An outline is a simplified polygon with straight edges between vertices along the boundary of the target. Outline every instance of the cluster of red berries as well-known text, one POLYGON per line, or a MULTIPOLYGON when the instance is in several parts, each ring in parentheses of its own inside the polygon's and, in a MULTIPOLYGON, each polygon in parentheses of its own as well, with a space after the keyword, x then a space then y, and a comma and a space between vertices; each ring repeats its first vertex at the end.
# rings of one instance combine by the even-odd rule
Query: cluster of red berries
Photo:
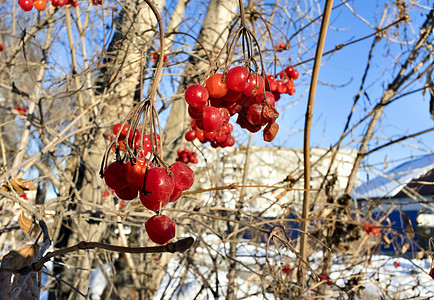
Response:
MULTIPOLYGON (((156 52, 154 52, 152 57, 152 61, 154 62, 158 60, 159 54, 156 52)), ((163 58, 163 62, 166 63, 167 66, 171 65, 170 64, 168 60, 168 56, 166 54, 163 58)))
POLYGON ((202 144, 209 142, 213 148, 223 147, 232 147, 235 143, 235 138, 231 134, 233 130, 233 126, 229 123, 222 126, 220 131, 214 132, 216 131, 207 131, 198 128, 196 124, 196 120, 192 120, 191 125, 192 130, 187 131, 184 138, 188 141, 192 141, 197 138, 202 144))
POLYGON ((330 280, 331 279, 328 274, 322 273, 320 274, 319 275, 319 280, 321 281, 325 281, 326 284, 330 286, 333 284, 330 280))
MULTIPOLYGON (((104 179, 108 187, 114 190, 117 196, 123 200, 132 200, 139 196, 142 204, 151 211, 158 211, 170 202, 174 202, 180 198, 183 191, 188 190, 192 185, 194 181, 194 175, 192 170, 183 162, 174 162, 168 169, 161 167, 156 167, 144 157, 138 157, 134 162, 130 161, 126 163, 115 161, 108 165, 104 172, 104 179)), ((158 215, 151 218, 145 224, 146 229, 151 240, 156 243, 163 244, 173 238, 175 233, 175 225, 171 219, 165 216, 158 215), (157 226, 159 223, 162 227, 157 226)))
POLYGON ((14 108, 13 106, 13 111, 14 111, 19 114, 24 115, 26 115, 26 107, 22 106, 15 106, 14 108))
POLYGON ((176 161, 178 161, 182 162, 186 164, 188 163, 192 163, 197 164, 198 162, 197 155, 195 152, 191 152, 187 149, 186 148, 182 150, 180 149, 177 150, 178 158, 177 156, 176 161))
MULTIPOLYGON (((275 122, 279 114, 275 107, 275 97, 272 92, 275 85, 277 87, 273 90, 278 92, 276 81, 273 77, 268 77, 268 81, 256 73, 251 73, 246 67, 238 66, 229 70, 224 80, 223 74, 215 74, 209 77, 206 82, 206 87, 199 85, 190 85, 185 92, 185 99, 189 106, 188 111, 189 115, 195 120, 192 126, 193 130, 203 130, 206 140, 210 136, 219 136, 220 141, 211 142, 212 147, 225 146, 235 142, 223 140, 222 133, 231 116, 238 114, 236 122, 243 128, 253 133, 259 131, 264 125, 264 140, 269 142, 272 141, 277 133, 279 127, 275 122)), ((196 134, 196 138, 191 132, 186 135, 186 140, 193 140, 194 138, 202 139, 196 134)), ((226 138, 232 140, 231 136, 228 134, 226 138)))
MULTIPOLYGON (((44 11, 46 8, 49 1, 49 0, 18 0, 18 3, 23 10, 26 11, 31 11, 34 7, 39 11, 44 11)), ((50 0, 51 4, 55 7, 61 7, 66 5, 70 5, 73 7, 77 7, 78 5, 78 0, 50 0)), ((95 5, 101 5, 103 4, 103 0, 92 0, 92 4, 95 5)))
POLYGON ((295 89, 293 80, 299 79, 299 72, 291 66, 287 66, 279 75, 281 79, 277 79, 272 75, 267 75, 268 81, 266 84, 266 89, 272 92, 277 102, 280 98, 281 94, 285 94, 294 95, 296 91, 295 89))
POLYGON ((368 234, 380 235, 380 229, 377 227, 376 227, 369 223, 366 223, 364 227, 364 231, 368 234))
POLYGON ((278 52, 283 52, 281 51, 288 49, 286 48, 290 48, 286 45, 288 44, 283 43, 279 43, 281 44, 274 45, 274 49, 278 52))
MULTIPOLYGON (((141 136, 140 132, 137 128, 134 132, 132 131, 129 133, 128 143, 130 146, 134 138, 134 145, 133 143, 134 149, 140 149, 140 144, 142 141, 142 147, 141 151, 137 154, 141 157, 145 157, 151 150, 151 136, 147 134, 144 134, 141 136)), ((116 146, 118 146, 120 151, 125 151, 126 149, 124 141, 128 132, 129 126, 125 124, 122 128, 120 135, 119 133, 118 141, 117 145, 113 145, 112 148, 113 151, 116 151, 116 146)), ((113 126, 113 135, 117 135, 122 124, 118 123, 113 126)), ((160 136, 156 133, 156 143, 159 144, 160 142, 160 136)), ((155 145, 155 141, 154 140, 154 149, 155 151, 159 145, 155 145)), ((114 140, 112 136, 108 137, 110 141, 114 140)))
POLYGON ((397 268, 401 266, 400 262, 394 261, 393 264, 395 268, 397 268))

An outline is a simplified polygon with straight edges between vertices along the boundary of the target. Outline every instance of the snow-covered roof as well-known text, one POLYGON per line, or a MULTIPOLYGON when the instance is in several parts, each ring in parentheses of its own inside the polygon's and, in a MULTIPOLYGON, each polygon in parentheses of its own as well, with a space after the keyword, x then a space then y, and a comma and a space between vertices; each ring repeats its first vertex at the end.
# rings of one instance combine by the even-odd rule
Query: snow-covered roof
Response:
POLYGON ((411 180, 416 179, 434 169, 434 154, 430 154, 413 159, 400 165, 384 174, 377 177, 372 180, 370 180, 355 188, 353 194, 354 197, 360 199, 374 198, 393 197, 407 185, 411 180))

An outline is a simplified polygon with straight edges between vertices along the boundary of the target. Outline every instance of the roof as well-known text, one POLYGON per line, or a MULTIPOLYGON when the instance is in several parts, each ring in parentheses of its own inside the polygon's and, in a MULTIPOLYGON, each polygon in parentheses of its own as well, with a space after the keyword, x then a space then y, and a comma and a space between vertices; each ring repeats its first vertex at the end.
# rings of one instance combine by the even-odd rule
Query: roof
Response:
POLYGON ((375 198, 385 198, 402 196, 406 195, 402 191, 404 187, 413 188, 413 189, 417 188, 419 193, 428 194, 434 194, 434 185, 430 184, 423 186, 423 182, 428 181, 434 182, 434 154, 429 154, 408 161, 394 168, 386 173, 364 183, 354 189, 353 196, 360 199, 375 198))

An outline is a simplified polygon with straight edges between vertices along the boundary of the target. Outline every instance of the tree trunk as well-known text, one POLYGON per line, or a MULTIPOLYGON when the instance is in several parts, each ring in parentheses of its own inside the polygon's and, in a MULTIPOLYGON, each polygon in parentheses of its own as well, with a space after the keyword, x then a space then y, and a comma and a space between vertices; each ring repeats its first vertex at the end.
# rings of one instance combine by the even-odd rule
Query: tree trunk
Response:
MULTIPOLYGON (((139 99, 140 91, 140 61, 143 45, 150 45, 157 28, 156 19, 150 9, 144 1, 132 0, 123 3, 123 8, 116 19, 114 36, 107 51, 106 57, 97 82, 97 93, 100 97, 104 97, 104 107, 100 113, 89 120, 98 124, 110 121, 114 123, 127 113, 139 99)), ((76 210, 76 214, 64 218, 60 221, 62 225, 54 246, 60 248, 75 244, 81 240, 90 241, 100 241, 108 236, 107 223, 88 219, 90 217, 97 218, 104 217, 104 212, 95 209, 94 204, 100 204, 110 209, 114 209, 114 202, 101 200, 101 192, 105 187, 104 183, 99 177, 100 164, 107 145, 103 135, 104 131, 109 129, 102 128, 75 137, 76 149, 83 149, 73 155, 65 167, 70 183, 63 186, 62 195, 71 194, 71 200, 67 210, 76 210)), ((96 254, 90 250, 87 255, 69 258, 65 263, 74 267, 69 270, 58 264, 55 265, 54 274, 72 285, 75 289, 58 281, 50 292, 49 299, 80 299, 78 291, 86 295, 89 289, 89 278, 90 272, 94 265, 93 260, 96 254)), ((165 4, 165 0, 155 0, 154 3, 161 12, 165 4)))

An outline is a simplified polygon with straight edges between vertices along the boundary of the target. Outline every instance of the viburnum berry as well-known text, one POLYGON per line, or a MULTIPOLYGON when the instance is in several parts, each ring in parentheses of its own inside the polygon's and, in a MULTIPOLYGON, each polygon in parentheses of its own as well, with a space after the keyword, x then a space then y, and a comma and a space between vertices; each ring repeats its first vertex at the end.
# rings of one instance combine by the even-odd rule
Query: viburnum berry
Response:
POLYGON ((263 137, 264 141, 271 142, 275 137, 279 128, 278 124, 274 123, 269 123, 266 127, 263 132, 263 137))
POLYGON ((238 67, 231 68, 228 72, 226 78, 226 84, 228 88, 234 91, 239 92, 243 92, 245 88, 246 84, 247 81, 250 74, 249 70, 247 68, 240 66, 236 66, 238 67))
POLYGON ((434 267, 432 268, 431 269, 429 275, 434 281, 434 267))
POLYGON ((147 159, 138 157, 135 163, 131 161, 124 165, 124 175, 131 189, 141 190, 143 185, 144 180, 147 168, 152 166, 152 165, 147 159))
POLYGON ((47 3, 45 0, 38 0, 34 1, 34 7, 39 11, 44 11, 46 9, 47 3))
POLYGON ((333 284, 330 280, 331 279, 328 274, 322 273, 318 275, 320 276, 319 277, 320 281, 325 281, 326 284, 330 286, 333 284))
POLYGON ((104 179, 108 187, 115 190, 128 186, 128 183, 124 175, 124 165, 118 162, 119 161, 115 161, 110 164, 107 167, 104 172, 104 179))
POLYGON ((223 117, 220 110, 218 108, 210 106, 208 106, 204 108, 203 113, 203 129, 206 131, 214 131, 220 128, 223 124, 223 117))
POLYGON ((0 51, 1 53, 4 49, 4 45, 2 44, 0 44, 0 51))
POLYGON ((223 75, 224 74, 214 74, 207 79, 206 84, 206 88, 209 92, 209 96, 215 98, 220 98, 226 95, 228 91, 228 87, 227 87, 225 82, 222 81, 223 75))
POLYGON ((202 108, 206 105, 209 98, 209 94, 206 88, 200 85, 194 84, 196 85, 191 85, 186 89, 185 94, 185 99, 187 103, 193 107, 201 109, 202 108))
POLYGON ((33 8, 34 4, 33 0, 19 0, 18 3, 21 8, 25 11, 31 11, 33 8))
POLYGON ((169 199, 174 189, 174 180, 168 173, 164 168, 159 167, 149 168, 146 175, 145 184, 142 191, 147 198, 151 201, 157 202, 161 202, 169 199))
POLYGON ((196 138, 196 134, 195 130, 189 130, 185 135, 185 139, 188 141, 192 141, 196 138))
POLYGON ((264 81, 262 77, 258 74, 252 73, 254 74, 250 74, 246 82, 245 89, 244 87, 243 93, 247 96, 254 96, 258 95, 262 93, 264 88, 264 81))
POLYGON ((163 207, 169 203, 170 198, 168 198, 164 200, 159 202, 157 201, 152 201, 141 192, 140 191, 139 195, 141 203, 148 209, 154 211, 158 211, 162 209, 163 207))
POLYGON ((118 197, 123 200, 131 200, 135 199, 138 195, 138 190, 130 187, 131 186, 126 186, 119 189, 116 189, 115 192, 118 197))
POLYGON ((164 244, 171 240, 171 239, 175 237, 175 223, 168 217, 164 215, 155 215, 148 220, 145 224, 145 228, 147 232, 150 239, 154 242, 158 244, 164 244))

